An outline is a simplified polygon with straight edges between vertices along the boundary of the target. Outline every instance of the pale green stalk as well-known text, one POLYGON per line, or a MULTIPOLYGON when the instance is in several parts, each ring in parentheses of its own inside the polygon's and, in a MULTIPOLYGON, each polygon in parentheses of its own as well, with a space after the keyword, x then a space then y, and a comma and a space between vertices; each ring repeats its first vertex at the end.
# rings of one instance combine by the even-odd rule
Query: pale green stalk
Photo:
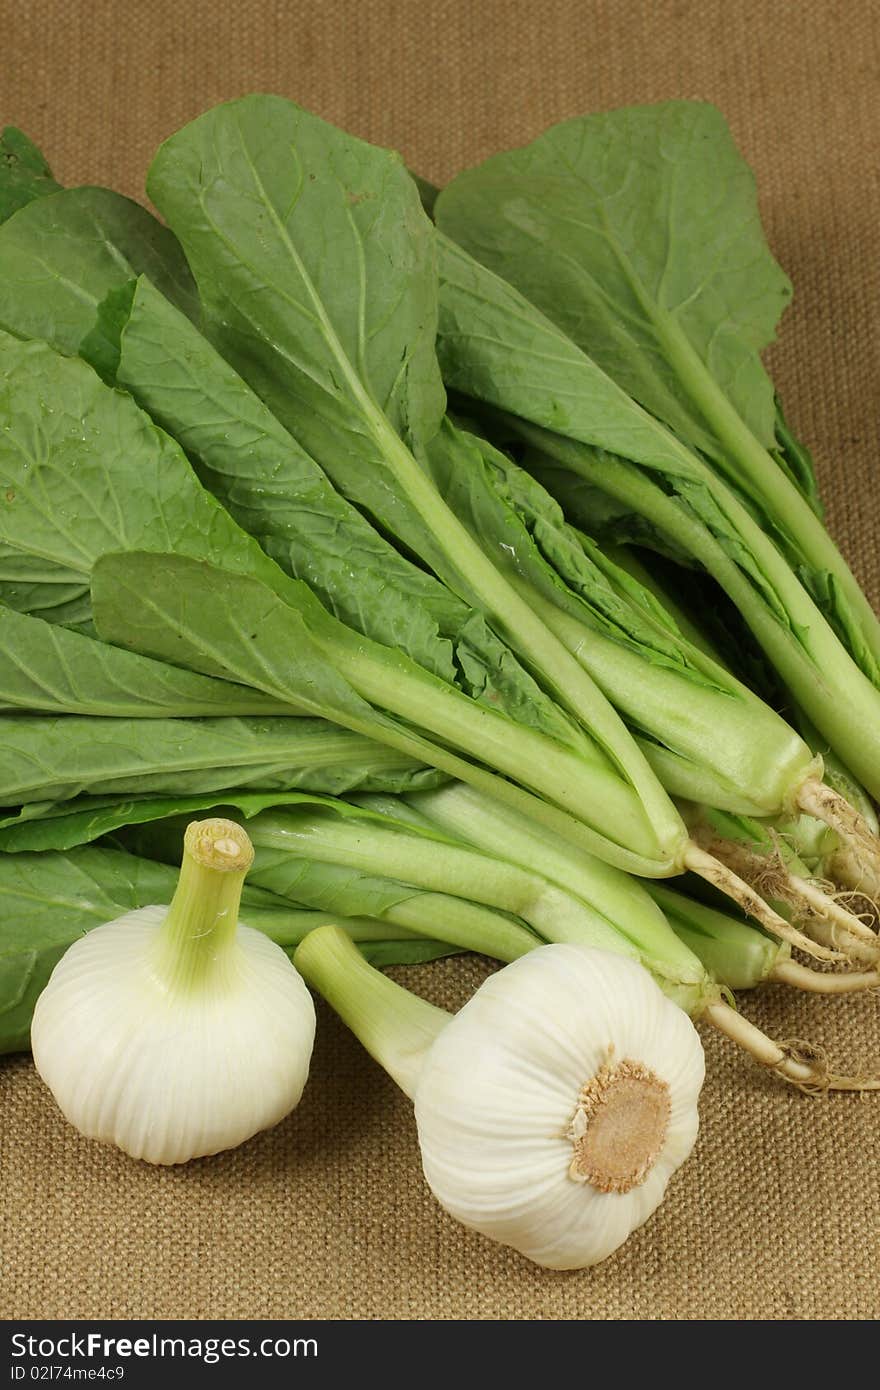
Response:
MULTIPOLYGON (((366 817, 352 821, 328 816, 299 817, 295 814, 263 812, 250 823, 250 835, 257 850, 274 850, 312 861, 340 864, 438 894, 454 891, 456 897, 513 914, 529 924, 544 940, 581 942, 632 956, 638 953, 601 915, 535 873, 524 870, 519 865, 434 836, 404 833, 366 817)), ((510 941, 501 948, 502 959, 522 953, 524 931, 511 925, 510 941)), ((467 929, 455 943, 485 950, 467 929)), ((418 920, 417 907, 411 917, 396 919, 408 927, 418 920)), ((261 874, 258 860, 256 881, 261 874)))
POLYGON ((247 835, 236 822, 216 818, 204 821, 194 821, 187 827, 179 880, 168 912, 158 932, 154 953, 157 970, 171 992, 183 992, 203 988, 208 981, 221 986, 230 969, 230 948, 234 951, 242 889, 246 875, 253 861, 253 851, 247 835))
POLYGON ((342 929, 333 925, 326 925, 309 934, 294 954, 294 964, 307 982, 323 996, 372 1056, 412 1100, 414 1095, 425 1054, 453 1016, 407 991, 368 965, 342 929))

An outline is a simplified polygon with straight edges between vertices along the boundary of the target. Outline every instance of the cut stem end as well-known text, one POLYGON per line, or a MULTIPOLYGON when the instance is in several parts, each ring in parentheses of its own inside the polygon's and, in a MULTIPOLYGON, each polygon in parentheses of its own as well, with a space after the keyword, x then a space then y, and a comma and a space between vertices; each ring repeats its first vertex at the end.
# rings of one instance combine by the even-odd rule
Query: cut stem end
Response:
POLYGON ((191 822, 187 827, 184 838, 184 857, 188 856, 201 867, 219 872, 234 872, 246 874, 253 862, 254 850, 248 835, 242 826, 229 819, 215 817, 191 822))
POLYGON ((609 1060, 581 1089, 568 1134, 575 1149, 568 1175, 576 1182, 588 1184, 603 1193, 626 1193, 646 1180, 665 1142, 671 1111, 669 1085, 641 1063, 626 1058, 614 1067, 609 1060))

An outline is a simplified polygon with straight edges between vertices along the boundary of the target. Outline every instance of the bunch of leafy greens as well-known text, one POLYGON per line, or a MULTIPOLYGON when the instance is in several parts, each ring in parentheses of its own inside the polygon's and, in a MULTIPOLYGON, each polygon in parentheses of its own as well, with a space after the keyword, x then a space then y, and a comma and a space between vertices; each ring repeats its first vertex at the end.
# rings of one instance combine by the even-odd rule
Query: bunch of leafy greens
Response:
MULTIPOLYGON (((689 445, 723 468, 703 442, 672 435, 588 360, 577 343, 433 228, 399 159, 348 137, 281 98, 250 97, 209 112, 162 146, 148 188, 172 229, 106 189, 59 190, 38 152, 14 132, 0 151, 0 342, 0 621, 8 638, 0 664, 5 749, 0 772, 8 813, 0 823, 0 897, 30 904, 0 964, 9 1005, 0 1038, 17 1047, 39 985, 66 943, 96 921, 170 892, 161 866, 88 843, 110 834, 155 856, 179 844, 180 818, 222 803, 249 817, 258 859, 246 908, 254 924, 290 946, 319 918, 341 916, 378 961, 410 961, 466 946, 509 960, 544 939, 580 939, 640 958, 687 1009, 723 1008, 707 971, 723 959, 736 984, 766 978, 783 952, 739 922, 734 935, 699 922, 699 909, 658 903, 609 864, 656 876, 681 870, 691 852, 686 827, 663 789, 703 788, 750 811, 774 806, 813 765, 806 745, 718 664, 688 642, 659 601, 566 519, 535 481, 478 435, 449 419, 436 352, 438 246, 442 275, 441 355, 453 385, 520 417, 518 435, 613 451, 622 467, 710 469, 689 445), (437 783, 438 773, 462 779, 444 802, 388 796, 437 783), (713 710, 723 711, 736 746, 712 754, 713 710), (608 408, 598 439, 582 439, 570 420, 608 408), (70 881, 60 921, 49 924, 48 890, 62 876, 70 881), (522 411, 512 401, 531 362, 539 364, 522 411), (746 792, 735 785, 739 758, 747 759, 746 792), (358 802, 313 795, 358 791, 358 802)), ((810 465, 777 416, 776 466, 810 495, 810 465)), ((743 488, 742 513, 750 523, 758 502, 743 488)))
POLYGON ((781 677, 820 732, 874 794, 880 792, 880 704, 875 686, 880 639, 877 620, 816 515, 813 469, 785 425, 758 354, 771 336, 790 288, 766 248, 757 214, 752 178, 717 111, 699 103, 675 103, 568 121, 525 149, 497 156, 454 180, 437 198, 441 276, 440 354, 447 384, 522 421, 518 433, 531 445, 527 465, 556 493, 570 519, 591 530, 659 547, 707 570, 729 593, 781 677))
MULTIPOLYGON (((377 490, 410 517, 425 511, 410 549, 432 560, 432 531, 446 536, 441 554, 464 559, 484 610, 486 589, 515 622, 522 615, 529 662, 548 694, 514 660, 466 595, 463 603, 388 546, 366 520, 335 491, 299 440, 272 420, 251 391, 239 401, 253 410, 238 437, 239 459, 213 457, 209 462, 250 509, 249 523, 294 573, 306 575, 310 591, 347 608, 340 614, 379 640, 417 653, 421 690, 392 712, 483 759, 578 816, 591 846, 607 843, 609 855, 649 873, 678 868, 687 842, 682 824, 619 720, 576 663, 502 580, 444 506, 410 451, 434 430, 444 401, 432 349, 436 294, 432 232, 400 162, 348 139, 286 102, 256 98, 213 112, 176 137, 174 177, 183 181, 213 121, 230 183, 255 177, 253 150, 242 163, 237 153, 244 130, 254 145, 272 117, 271 157, 279 161, 290 125, 299 149, 320 172, 307 184, 317 197, 296 224, 301 243, 313 244, 316 218, 336 257, 345 259, 347 276, 331 275, 322 249, 319 268, 297 288, 314 296, 305 311, 288 286, 298 275, 299 257, 286 228, 279 230, 277 205, 289 201, 288 172, 266 204, 268 221, 287 259, 261 258, 262 289, 249 296, 254 312, 285 315, 288 347, 270 351, 251 331, 253 354, 282 363, 305 359, 304 380, 318 382, 322 395, 301 411, 294 390, 276 391, 269 403, 286 405, 287 423, 308 424, 307 442, 321 458, 371 455, 377 490), (450 703, 434 685, 436 715, 427 712, 427 671, 449 685, 450 676, 493 715, 477 722, 462 712, 461 728, 449 729, 450 703), (282 515, 262 482, 238 485, 242 474, 262 463, 248 458, 247 442, 256 433, 276 455, 277 490, 287 499, 282 515), (361 279, 362 294, 352 293, 350 238, 342 235, 357 215, 369 220, 353 239, 368 249, 375 263, 361 279), (515 748, 499 718, 505 699, 524 735, 515 748), (376 332, 367 332, 358 315, 380 313, 376 332), (395 493, 385 484, 392 465, 399 483, 395 493)), ((26 261, 38 246, 43 275, 70 284, 70 266, 95 244, 77 235, 63 243, 64 200, 94 201, 96 190, 74 190, 37 200, 0 228, 0 264, 8 264, 0 316, 17 335, 40 333, 68 352, 82 336, 82 297, 58 295, 57 324, 47 320, 45 291, 29 293, 39 276, 26 261), (47 272, 51 247, 56 260, 47 272)), ((153 608, 162 584, 176 600, 186 588, 179 562, 113 558, 109 546, 98 566, 90 555, 96 603, 106 603, 102 634, 124 645, 141 622, 145 591, 153 608)), ((50 592, 36 596, 17 587, 20 545, 4 592, 8 603, 69 622, 89 621, 65 592, 63 607, 58 575, 50 592)), ((150 623, 150 653, 253 684, 240 668, 205 666, 205 654, 159 635, 159 623, 150 623)), ((375 704, 406 692, 400 660, 380 678, 378 657, 365 695, 375 704)), ((125 214, 116 209, 121 249, 116 261, 131 269, 147 239, 143 227, 133 236, 125 214)), ((227 572, 237 544, 191 546, 188 534, 187 556, 220 558, 227 572)), ((221 394, 222 375, 214 354, 215 381, 199 380, 201 417, 221 394)), ((91 263, 81 278, 91 296, 107 298, 107 277, 91 263)), ((200 275, 206 322, 211 325, 211 278, 188 242, 187 249, 200 275)), ((144 536, 126 536, 129 550, 170 551, 149 529, 144 536)), ((223 238, 211 234, 208 261, 219 263, 218 280, 226 273, 223 238)), ((246 198, 247 189, 229 192, 218 215, 229 219, 246 198)), ((84 350, 108 373, 94 334, 84 350)), ((238 214, 243 237, 260 231, 238 214)), ((247 261, 234 256, 234 275, 247 274, 247 261)), ((294 697, 288 686, 267 692, 289 701, 294 697)), ((366 666, 364 644, 357 644, 357 663, 366 666)), ((99 336, 114 305, 107 300, 99 336)), ((95 259, 106 261, 106 236, 95 259)), ((154 172, 153 195, 164 201, 154 172)), ((326 616, 311 606, 313 624, 326 616)), ((199 583, 195 570, 185 570, 190 583, 199 583)), ((198 196, 186 197, 191 209, 200 204, 198 196)), ((174 613, 171 626, 181 626, 182 614, 174 613)))

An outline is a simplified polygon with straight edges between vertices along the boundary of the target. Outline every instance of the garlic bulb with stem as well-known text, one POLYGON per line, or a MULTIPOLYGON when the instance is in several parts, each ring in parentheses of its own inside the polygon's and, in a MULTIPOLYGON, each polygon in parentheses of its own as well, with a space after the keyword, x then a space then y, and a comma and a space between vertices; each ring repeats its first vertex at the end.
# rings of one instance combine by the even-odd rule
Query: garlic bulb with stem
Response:
POLYGON ((73 944, 57 964, 35 1007, 30 1037, 35 1064, 67 1119, 88 1138, 114 1143, 130 1155, 157 1164, 175 1164, 232 1147, 282 1119, 299 1101, 308 1075, 315 1028, 314 1007, 308 989, 282 949, 262 933, 239 923, 240 896, 254 854, 247 834, 236 822, 214 818, 191 823, 186 830, 180 876, 171 905, 144 907, 94 929, 73 944))
POLYGON ((692 1022, 662 992, 643 967, 631 959, 577 944, 553 944, 537 948, 490 976, 455 1016, 416 997, 367 964, 342 929, 327 924, 310 933, 296 950, 295 963, 414 1103, 425 1178, 438 1201, 460 1222, 550 1268, 568 1269, 594 1265, 612 1253, 660 1204, 671 1176, 692 1151, 698 1128, 697 1103, 704 1076, 703 1050, 692 1022))

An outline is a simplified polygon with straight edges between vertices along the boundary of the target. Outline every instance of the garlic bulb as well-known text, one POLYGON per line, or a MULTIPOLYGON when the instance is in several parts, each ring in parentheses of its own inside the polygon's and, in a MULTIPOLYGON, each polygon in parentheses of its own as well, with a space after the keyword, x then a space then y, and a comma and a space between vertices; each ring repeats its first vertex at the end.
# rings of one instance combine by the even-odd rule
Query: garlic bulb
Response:
POLYGON ((668 1000, 642 966, 624 957, 571 943, 537 948, 487 979, 457 1015, 451 1016, 416 998, 367 966, 338 928, 322 927, 308 935, 294 956, 297 964, 413 1100, 425 1176, 436 1198, 457 1220, 553 1269, 590 1266, 609 1256, 660 1204, 671 1176, 691 1152, 698 1129, 697 1103, 704 1075, 703 1050, 687 1015, 668 1000))
POLYGON ((87 1137, 114 1143, 130 1155, 157 1164, 179 1163, 233 1146, 282 1119, 300 1099, 307 1078, 315 1030, 314 1005, 303 980, 279 946, 237 920, 241 889, 254 852, 242 827, 220 818, 191 823, 186 832, 180 878, 171 906, 145 907, 92 930, 70 947, 55 968, 35 1008, 31 1036, 35 1065, 68 1120, 87 1137))
POLYGON ((563 1269, 595 1264, 610 1255, 660 1204, 670 1177, 692 1151, 698 1128, 697 1102, 704 1075, 703 1050, 688 1016, 665 997, 643 967, 627 959, 573 944, 542 947, 487 979, 439 1037, 426 1056, 415 1093, 415 1112, 426 1180, 439 1201, 455 1218, 546 1266, 563 1269))

